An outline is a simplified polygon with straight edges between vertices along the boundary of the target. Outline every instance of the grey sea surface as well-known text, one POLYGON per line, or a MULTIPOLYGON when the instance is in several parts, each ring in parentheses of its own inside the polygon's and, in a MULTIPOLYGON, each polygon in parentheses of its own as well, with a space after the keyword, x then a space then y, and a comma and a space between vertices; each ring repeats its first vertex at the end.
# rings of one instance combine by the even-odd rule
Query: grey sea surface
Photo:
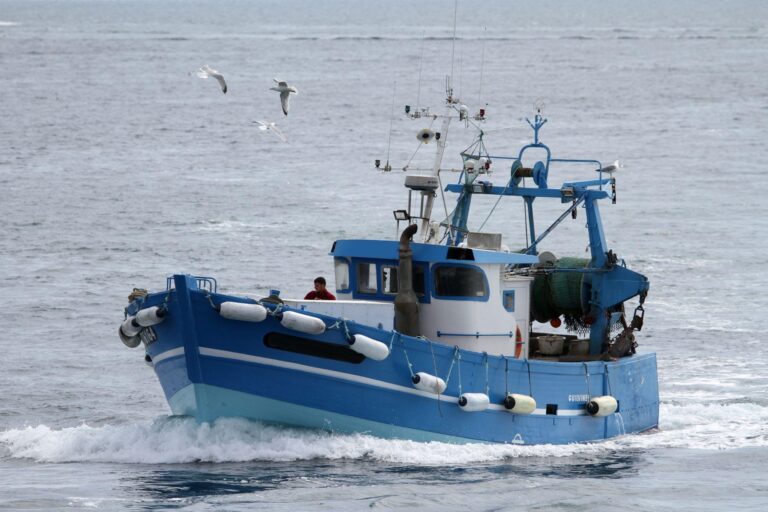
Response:
MULTIPOLYGON (((245 1, 0 0, 0 349, 0 510, 359 510, 365 508, 427 510, 768 510, 768 337, 764 326, 768 304, 768 225, 766 147, 768 133, 768 4, 760 1, 458 2, 456 47, 452 45, 454 3, 449 1, 245 1), (172 272, 215 276, 222 291, 259 297, 276 287, 289 297, 304 295, 316 275, 332 276, 331 243, 340 238, 394 238, 392 210, 406 207, 402 168, 417 148, 416 132, 430 124, 400 115, 405 104, 439 111, 452 66, 455 90, 472 111, 486 107, 485 142, 493 155, 512 154, 533 135, 524 120, 540 104, 549 121, 540 134, 556 157, 621 159, 616 205, 602 204, 607 241, 623 259, 652 280, 639 350, 657 352, 662 403, 659 430, 594 444, 559 446, 514 446, 425 444, 275 427, 234 419, 199 425, 189 418, 171 417, 159 384, 140 351, 125 349, 116 335, 131 288, 163 289, 172 272), (287 118, 281 111, 271 78, 284 78, 299 89, 287 118), (230 87, 224 96, 215 81, 198 79, 193 72, 205 63, 222 72, 230 87), (258 130, 254 120, 274 121, 287 134, 288 144, 258 130), (372 168, 374 159, 391 160, 396 170, 386 174, 372 168)), ((505 245, 521 248, 525 234, 520 202, 508 201, 497 207, 484 229, 503 234, 505 245)), ((561 256, 583 256, 587 244, 581 218, 570 220, 542 248, 561 256)), ((471 143, 474 132, 456 124, 449 134, 445 165, 459 167, 459 151, 471 143)), ((595 175, 591 169, 574 167, 551 172, 550 183, 595 175)), ((477 199, 470 227, 479 226, 495 204, 477 199)), ((560 213, 561 205, 537 205, 544 227, 560 213)), ((497 159, 490 180, 499 185, 507 181, 507 164, 497 159)), ((418 151, 411 166, 428 166, 433 145, 418 151)))

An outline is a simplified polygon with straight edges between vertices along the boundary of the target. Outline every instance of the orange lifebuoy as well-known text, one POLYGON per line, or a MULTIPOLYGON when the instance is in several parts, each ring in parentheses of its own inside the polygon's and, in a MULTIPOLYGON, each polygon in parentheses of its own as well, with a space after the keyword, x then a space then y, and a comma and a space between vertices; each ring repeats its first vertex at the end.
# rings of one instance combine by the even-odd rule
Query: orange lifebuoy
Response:
POLYGON ((516 343, 514 358, 519 359, 522 353, 523 344, 523 340, 521 331, 518 325, 516 328, 515 345, 516 343))

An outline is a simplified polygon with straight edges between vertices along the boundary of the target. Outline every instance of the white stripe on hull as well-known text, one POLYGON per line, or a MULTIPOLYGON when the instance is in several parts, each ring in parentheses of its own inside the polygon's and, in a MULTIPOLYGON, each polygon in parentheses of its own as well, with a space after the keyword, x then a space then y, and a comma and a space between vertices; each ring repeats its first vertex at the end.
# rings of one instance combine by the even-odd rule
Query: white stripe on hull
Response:
MULTIPOLYGON (((458 403, 458 397, 447 395, 441 395, 362 376, 280 360, 206 347, 199 347, 199 354, 206 356, 253 363, 330 377, 338 379, 390 390, 451 403, 458 403)), ((185 350, 182 346, 157 355, 153 360, 155 364, 170 358, 183 355, 185 350)), ((582 416, 586 414, 586 410, 576 409, 559 409, 556 416, 582 416)), ((488 409, 507 412, 504 406, 500 404, 490 404, 488 409)), ((537 408, 532 414, 536 415, 546 415, 546 409, 537 408)))

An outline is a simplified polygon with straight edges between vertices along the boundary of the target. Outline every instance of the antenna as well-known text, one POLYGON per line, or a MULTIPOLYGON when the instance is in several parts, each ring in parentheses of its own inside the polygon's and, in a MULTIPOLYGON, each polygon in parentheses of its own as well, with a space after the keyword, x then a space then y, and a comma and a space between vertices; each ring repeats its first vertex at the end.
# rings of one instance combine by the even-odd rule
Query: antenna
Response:
POLYGON ((425 43, 426 33, 424 30, 422 40, 421 51, 419 63, 418 88, 417 91, 416 108, 416 112, 420 112, 419 108, 420 102, 420 92, 422 80, 422 76, 423 56, 425 43))
POLYGON ((383 170, 386 172, 391 170, 390 159, 391 140, 394 115, 395 101, 396 85, 396 81, 394 81, 393 86, 392 105, 390 115, 390 123, 388 141, 387 158, 386 163, 383 170))
POLYGON ((452 45, 451 66, 451 70, 449 86, 448 88, 451 89, 451 97, 452 95, 452 87, 454 72, 454 62, 455 52, 456 36, 457 16, 457 12, 458 0, 455 0, 454 5, 454 17, 453 36, 452 45))
POLYGON ((486 34, 487 27, 484 27, 484 35, 482 44, 481 57, 481 65, 479 81, 478 104, 478 108, 481 108, 482 102, 481 104, 482 88, 483 77, 484 65, 484 57, 486 41, 485 32, 486 34))
POLYGON ((462 97, 463 89, 463 53, 464 45, 462 42, 460 45, 459 76, 458 98, 460 99, 462 97))

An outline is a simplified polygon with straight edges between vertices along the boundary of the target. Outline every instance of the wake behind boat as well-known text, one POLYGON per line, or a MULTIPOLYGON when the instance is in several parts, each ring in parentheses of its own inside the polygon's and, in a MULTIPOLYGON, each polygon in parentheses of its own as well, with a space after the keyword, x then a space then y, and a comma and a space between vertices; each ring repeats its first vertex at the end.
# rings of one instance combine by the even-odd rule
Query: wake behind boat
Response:
MULTIPOLYGON (((277 290, 261 300, 219 294, 215 278, 177 274, 168 278, 164 289, 151 293, 134 290, 118 333, 128 347, 144 346, 146 362, 154 368, 173 413, 208 421, 231 415, 272 423, 422 441, 485 442, 529 444, 594 441, 657 427, 659 402, 655 353, 637 354, 635 335, 642 327, 648 279, 629 268, 606 243, 597 201, 615 198, 617 165, 603 166, 598 160, 555 158, 538 136, 546 121, 539 111, 531 122, 533 141, 511 155, 489 155, 479 124, 485 120, 484 109, 472 117, 447 86, 444 114, 405 107, 410 119, 441 120, 440 132, 424 129, 417 134, 421 144, 436 142, 436 156, 430 169, 405 174, 409 209, 394 211, 400 240, 337 240, 332 245, 337 301, 284 299, 277 290), (528 245, 512 252, 503 245, 501 234, 468 230, 471 199, 478 194, 523 200, 528 245), (539 248, 560 223, 584 210, 590 258, 559 258, 539 248), (442 186, 443 152, 452 119, 478 129, 476 141, 462 152, 459 183, 442 186), (559 218, 540 233, 534 219, 535 200, 557 201, 565 208, 559 218), (439 190, 456 194, 455 206, 445 220, 434 217, 432 209, 439 190), (549 186, 561 168, 582 167, 590 178, 549 186), (625 314, 624 303, 638 296, 640 302, 630 319, 625 314), (500 185, 490 181, 493 166, 502 167, 500 185), (561 329, 555 333, 537 332, 545 322, 561 329)), ((391 170, 388 159, 382 170, 391 170)), ((580 239, 572 247, 584 247, 580 239)))

